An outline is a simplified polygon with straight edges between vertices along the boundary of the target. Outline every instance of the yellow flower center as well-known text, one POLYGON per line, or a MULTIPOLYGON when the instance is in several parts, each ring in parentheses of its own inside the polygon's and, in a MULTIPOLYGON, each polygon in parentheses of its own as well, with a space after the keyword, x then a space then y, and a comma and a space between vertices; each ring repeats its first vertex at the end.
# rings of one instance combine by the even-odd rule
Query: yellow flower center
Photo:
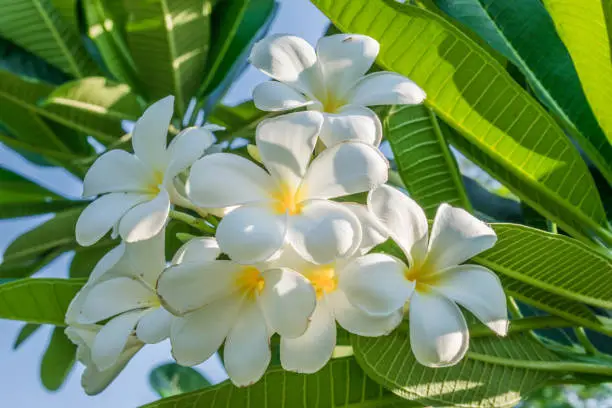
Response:
POLYGON ((307 273, 307 277, 310 281, 315 289, 316 294, 317 298, 321 297, 326 293, 330 293, 336 290, 338 285, 336 273, 333 265, 325 265, 307 273))
POLYGON ((342 100, 337 98, 336 96, 332 94, 328 94, 324 101, 322 101, 323 107, 323 111, 327 113, 337 113, 338 110, 345 105, 346 105, 346 102, 342 100))
POLYGON ((404 275, 407 280, 415 282, 415 289, 422 293, 426 293, 430 291, 431 287, 437 284, 439 280, 438 276, 425 264, 418 266, 406 267, 404 271, 404 275))
POLYGON ((296 215, 302 213, 303 205, 302 203, 304 195, 303 188, 299 188, 297 191, 293 192, 291 188, 285 184, 284 184, 271 194, 274 201, 273 208, 274 212, 278 214, 283 214, 287 213, 290 215, 296 215))
POLYGON ((161 191, 160 187, 163 183, 164 179, 164 173, 160 171, 155 171, 152 183, 149 185, 148 190, 149 190, 151 194, 156 195, 161 191))
POLYGON ((243 267, 235 283, 241 293, 245 294, 248 299, 254 300, 257 294, 260 294, 263 290, 265 286, 265 282, 262 276, 260 271, 256 268, 252 266, 243 267))

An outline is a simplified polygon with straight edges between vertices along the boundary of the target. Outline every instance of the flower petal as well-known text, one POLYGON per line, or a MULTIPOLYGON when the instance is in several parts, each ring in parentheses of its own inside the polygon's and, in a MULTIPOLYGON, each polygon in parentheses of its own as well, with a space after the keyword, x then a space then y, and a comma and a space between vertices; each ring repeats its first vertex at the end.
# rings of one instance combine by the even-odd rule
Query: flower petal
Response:
POLYGON ((89 246, 95 243, 108 233, 111 228, 116 225, 125 214, 134 207, 150 199, 147 195, 132 193, 110 193, 97 199, 87 206, 80 215, 77 221, 75 231, 76 239, 79 244, 83 246, 89 246))
POLYGON ((174 106, 174 96, 167 96, 148 107, 136 123, 133 130, 132 143, 134 149, 135 155, 139 158, 153 170, 164 171, 168 163, 168 159, 166 151, 167 137, 168 128, 173 114, 174 106))
POLYGON ((312 95, 318 92, 323 83, 316 61, 317 57, 313 48, 304 39, 293 36, 279 34, 266 37, 254 45, 249 58, 250 63, 264 73, 272 78, 285 83, 307 94, 312 95))
POLYGON ((215 234, 222 252, 227 254, 233 261, 244 264, 250 264, 267 260, 277 253, 283 245, 287 231, 286 215, 277 215, 269 208, 263 206, 247 205, 236 209, 225 216, 219 224, 215 234))
POLYGON ((227 337, 224 349, 224 364, 229 377, 233 384, 239 387, 249 386, 259 380, 265 372, 271 360, 271 354, 269 342, 270 335, 264 315, 255 302, 245 305, 227 337))
POLYGON ((116 247, 106 253, 94 267, 88 279, 88 285, 102 280, 103 279, 115 277, 117 276, 114 272, 116 267, 121 265, 123 263, 126 246, 127 245, 123 242, 116 247))
POLYGON ((151 238, 144 240, 125 244, 125 253, 121 262, 114 266, 114 274, 142 279, 153 288, 166 265, 165 252, 165 233, 159 233, 151 238))
POLYGON ((185 316, 174 319, 171 329, 172 354, 177 363, 187 366, 197 365, 211 357, 219 348, 235 323, 242 305, 242 299, 233 296, 218 301, 185 316))
POLYGON ((202 156, 209 147, 214 144, 215 138, 211 131, 204 128, 191 127, 182 131, 173 139, 168 147, 168 156, 169 164, 165 176, 165 183, 171 183, 173 178, 178 174, 186 169, 202 156))
POLYGON ((424 261, 427 254, 428 234, 428 224, 426 216, 421 207, 413 200, 395 188, 384 185, 370 192, 368 196, 368 208, 379 220, 388 231, 393 240, 399 245, 407 256, 411 264, 420 264, 424 261))
POLYGON ((403 317, 402 310, 398 310, 387 316, 371 316, 351 304, 346 295, 342 290, 336 290, 329 295, 330 302, 333 308, 335 317, 339 324, 346 330, 359 336, 372 337, 376 337, 386 335, 395 329, 401 322, 403 317))
POLYGON ((168 307, 174 312, 181 315, 190 312, 226 297, 237 290, 236 280, 243 267, 230 261, 222 260, 214 260, 203 263, 197 262, 186 262, 171 267, 165 270, 160 277, 157 289, 160 296, 168 307))
POLYGON ((369 108, 351 105, 344 107, 336 113, 325 113, 325 121, 321 130, 320 138, 328 148, 342 142, 349 141, 360 141, 374 146, 378 146, 382 140, 383 132, 382 125, 377 115, 369 108))
POLYGON ((484 267, 476 265, 462 265, 447 269, 439 277, 435 285, 435 290, 451 300, 466 308, 493 331, 502 336, 507 335, 508 325, 508 319, 506 297, 499 278, 491 271, 484 267))
POLYGON ((426 94, 417 84, 405 77, 396 73, 388 72, 376 72, 365 76, 355 84, 354 88, 349 91, 347 98, 350 104, 366 106, 381 105, 413 105, 422 103, 426 99, 426 94))
POLYGON ((469 345, 469 334, 466 322, 459 308, 451 301, 432 292, 424 293, 418 291, 411 297, 409 310, 411 347, 418 362, 429 367, 442 367, 451 366, 457 363, 464 357, 469 345))
POLYGON ((157 297, 153 291, 133 279, 125 277, 119 277, 91 285, 88 293, 81 306, 78 322, 82 324, 95 323, 116 315, 134 310, 157 306, 157 297))
POLYGON ((352 34, 339 34, 323 37, 318 41, 316 49, 317 59, 324 77, 328 92, 333 94, 338 98, 343 97, 350 88, 367 72, 374 62, 379 51, 379 45, 377 41, 370 37, 364 35, 352 34))
POLYGON ((118 192, 149 193, 151 186, 155 186, 156 184, 153 172, 149 169, 135 156, 123 150, 112 150, 101 155, 93 164, 88 171, 84 179, 83 186, 83 196, 85 197, 114 192, 118 192))
POLYGON ((112 366, 105 370, 100 370, 93 364, 88 365, 82 375, 81 380, 81 384, 86 394, 90 396, 96 395, 103 391, 122 371, 136 353, 141 350, 144 344, 139 342, 131 346, 128 338, 128 344, 121 353, 117 361, 112 366))
POLYGON ((254 202, 269 200, 269 193, 275 187, 272 179, 264 170, 252 162, 237 155, 225 153, 209 154, 195 162, 191 169, 186 187, 188 196, 195 204, 207 208, 226 207, 254 202))
POLYGON ((91 351, 91 355, 93 362, 99 370, 105 370, 109 369, 118 362, 131 334, 138 321, 146 312, 140 311, 132 311, 134 312, 125 313, 114 318, 108 321, 97 334, 94 340, 91 351))
POLYGON ((304 205, 300 214, 289 217, 289 223, 288 239, 295 250, 308 261, 319 264, 324 264, 332 262, 338 258, 350 256, 358 249, 362 239, 362 231, 358 218, 349 210, 339 203, 323 200, 311 200, 304 205))
POLYGON ((290 86, 278 81, 267 81, 256 86, 253 91, 253 102, 258 109, 266 111, 283 111, 305 106, 312 103, 301 93, 290 86))
POLYGON ((388 162, 379 150, 370 145, 360 142, 344 142, 327 149, 312 162, 305 176, 303 183, 304 193, 307 198, 317 198, 326 199, 340 197, 352 194, 368 191, 385 183, 388 177, 388 162))
POLYGON ((294 338, 302 335, 307 329, 310 317, 314 311, 316 303, 316 295, 313 287, 305 277, 296 271, 286 268, 267 269, 263 274, 264 287, 259 297, 259 301, 266 318, 272 330, 283 336, 294 338))
POLYGON ((138 205, 127 212, 122 218, 119 224, 119 232, 122 238, 127 242, 135 242, 149 239, 158 234, 164 227, 166 223, 170 209, 170 201, 169 196, 166 190, 162 190, 156 197, 149 201, 138 205))
POLYGON ((162 307, 160 307, 149 310, 139 321, 136 328, 136 336, 142 341, 148 344, 155 344, 164 340, 170 336, 170 330, 173 317, 167 310, 162 307))
POLYGON ((323 116, 320 112, 308 111, 284 114, 279 117, 262 121, 258 126, 256 132, 256 141, 261 159, 266 168, 275 180, 278 188, 288 188, 294 193, 299 186, 307 170, 323 121, 323 116))
POLYGON ((308 374, 317 372, 329 361, 333 353, 336 343, 336 325, 333 313, 325 298, 321 298, 318 302, 307 331, 300 337, 292 339, 285 337, 281 337, 280 356, 282 366, 285 370, 308 374))
POLYGON ((340 289, 344 291, 350 303, 364 312, 372 316, 387 316, 402 308, 408 300, 413 289, 413 284, 404 277, 405 265, 398 259, 385 254, 373 253, 358 258, 350 262, 339 271, 338 285, 340 289))
POLYGON ((216 259, 221 253, 216 239, 209 237, 203 237, 201 238, 195 238, 190 240, 183 245, 179 249, 175 254, 172 260, 172 264, 176 265, 182 263, 195 262, 204 263, 216 260, 216 259))
POLYGON ((388 232, 378 220, 374 214, 364 205, 353 203, 342 203, 343 206, 348 209, 357 217, 360 222, 362 231, 362 239, 359 248, 361 255, 365 254, 378 245, 384 242, 388 239, 388 232))
POLYGON ((438 209, 434 221, 426 261, 431 270, 440 271, 449 267, 458 265, 493 246, 497 239, 495 232, 486 224, 462 209, 452 207, 447 204, 442 204, 438 209))

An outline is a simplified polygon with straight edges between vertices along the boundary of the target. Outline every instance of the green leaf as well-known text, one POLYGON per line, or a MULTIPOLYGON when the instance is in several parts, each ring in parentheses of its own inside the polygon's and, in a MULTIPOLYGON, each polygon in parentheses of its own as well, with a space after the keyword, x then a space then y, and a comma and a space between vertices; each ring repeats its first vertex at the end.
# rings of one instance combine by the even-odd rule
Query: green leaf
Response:
POLYGON ((74 128, 97 137, 104 141, 115 141, 126 132, 122 131, 121 120, 137 120, 142 112, 136 96, 127 85, 116 83, 102 77, 90 77, 85 79, 69 82, 57 88, 50 93, 41 104, 44 109, 52 114, 54 119, 74 128))
POLYGON ((195 408, 205 407, 209 408, 226 407, 238 408, 257 407, 274 407, 309 408, 315 406, 319 408, 338 408, 342 407, 359 408, 396 408, 414 406, 410 402, 402 401, 368 378, 360 368, 353 358, 335 359, 315 374, 307 375, 292 373, 279 368, 270 368, 261 380, 248 387, 238 388, 227 382, 202 390, 163 399, 144 406, 143 408, 164 408, 189 406, 195 408))
POLYGON ((65 279, 47 278, 43 279, 33 278, 25 278, 0 285, 0 318, 40 324, 51 324, 57 326, 65 326, 64 318, 68 307, 72 299, 85 283, 85 279, 65 279))
POLYGON ((515 0, 510 3, 503 0, 436 0, 437 5, 448 14, 473 30, 493 47, 516 65, 526 77, 536 94, 545 105, 560 118, 583 149, 612 184, 612 148, 591 110, 583 91, 571 58, 556 32, 554 24, 540 0, 515 0))
POLYGON ((461 176, 440 128, 440 124, 434 113, 427 107, 421 106, 393 106, 384 118, 385 135, 391 146, 400 176, 411 197, 422 206, 428 217, 433 217, 439 205, 445 202, 455 206, 471 210, 471 206, 462 183, 461 176))
POLYGON ((470 352, 459 364, 446 368, 429 368, 421 365, 417 362, 411 349, 409 334, 397 329, 392 335, 373 338, 353 336, 352 341, 355 356, 360 365, 370 377, 401 397, 417 402, 424 405, 470 407, 511 407, 520 402, 522 396, 540 387, 551 377, 550 373, 532 369, 516 368, 485 362, 470 357, 470 353, 474 353, 498 357, 505 360, 558 361, 557 357, 526 334, 514 334, 502 339, 494 337, 473 338, 470 342, 470 352))
POLYGON ((592 109, 609 141, 612 142, 612 108, 609 103, 609 99, 612 92, 612 57, 605 16, 602 0, 591 0, 579 3, 563 0, 543 0, 543 3, 553 20, 559 35, 570 53, 584 91, 592 109))
POLYGON ((485 164, 494 163, 500 171, 491 172, 495 177, 501 170, 508 174, 504 181, 513 192, 573 235, 587 237, 595 233, 607 242, 612 243, 605 214, 592 179, 584 162, 553 118, 534 100, 514 82, 503 67, 461 31, 441 17, 426 10, 389 0, 312 0, 342 31, 366 34, 378 40, 381 48, 377 61, 383 68, 408 76, 427 91, 426 105, 453 127, 487 159, 485 164))
POLYGON ((79 34, 72 25, 64 20, 58 10, 53 7, 50 0, 0 0, 0 35, 11 40, 34 54, 39 56, 63 71, 75 77, 82 77, 90 75, 95 75, 98 71, 94 63, 90 58, 80 41, 79 34))
POLYGON ((76 358, 76 347, 67 337, 64 333, 64 329, 60 327, 55 327, 51 339, 41 361, 41 369, 40 374, 43 386, 48 390, 55 391, 59 389, 66 380, 68 375, 75 364, 76 358))
POLYGON ((492 224, 498 238, 496 245, 491 249, 473 258, 473 261, 489 268, 501 275, 505 275, 540 289, 580 302, 608 309, 612 309, 612 261, 606 256, 577 240, 561 235, 549 233, 528 227, 510 224, 492 224))
POLYGON ((26 340, 39 329, 42 325, 28 323, 23 325, 13 345, 13 349, 15 350, 26 340))
POLYGON ((77 0, 51 0, 51 2, 54 7, 59 13, 64 21, 72 26, 73 29, 78 32, 78 27, 77 4, 77 0))
POLYGON ((186 0, 182 1, 152 0, 147 2, 137 1, 125 1, 124 4, 129 17, 126 29, 127 42, 137 68, 139 76, 146 88, 147 96, 153 101, 171 94, 175 95, 177 109, 180 116, 184 115, 189 101, 195 94, 205 75, 206 58, 209 47, 211 3, 207 0, 186 0))
POLYGON ((43 254, 32 258, 25 258, 12 261, 7 261, 5 258, 0 265, 0 278, 22 278, 31 276, 48 265, 66 251, 62 247, 58 247, 43 254))
POLYGON ((70 264, 69 271, 69 277, 74 278, 88 278, 95 266, 101 258, 118 244, 117 241, 103 240, 89 247, 77 247, 75 250, 75 254, 70 264))
POLYGON ((68 200, 61 196, 29 180, 22 176, 0 166, 0 219, 19 217, 48 213, 66 209, 77 206, 81 206, 83 202, 68 200))
POLYGON ((522 217, 520 203, 514 200, 503 197, 490 191, 484 187, 477 181, 467 176, 463 176, 463 184, 474 209, 480 218, 486 219, 491 222, 503 222, 522 223, 522 217))
POLYGON ((42 80, 52 84, 61 84, 67 80, 68 76, 60 70, 49 64, 41 58, 31 53, 14 43, 6 39, 0 37, 0 68, 14 73, 20 75, 42 80))
POLYGON ((149 379, 149 383, 154 390, 163 398, 181 394, 193 391, 211 386, 210 382, 204 378, 204 376, 194 369, 190 367, 181 366, 175 363, 169 363, 157 367, 150 372, 149 379))

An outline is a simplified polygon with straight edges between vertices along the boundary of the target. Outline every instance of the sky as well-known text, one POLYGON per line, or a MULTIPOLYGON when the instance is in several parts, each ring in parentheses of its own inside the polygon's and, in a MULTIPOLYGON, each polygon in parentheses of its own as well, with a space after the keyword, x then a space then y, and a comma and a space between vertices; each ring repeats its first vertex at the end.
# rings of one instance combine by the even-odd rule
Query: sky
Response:
MULTIPOLYGON (((39 330, 15 351, 11 350, 13 343, 22 325, 19 321, 0 320, 0 362, 2 369, 0 380, 0 397, 4 406, 60 408, 73 407, 95 408, 99 407, 132 408, 159 399, 148 383, 148 375, 152 368, 171 361, 170 346, 167 341, 157 345, 149 345, 137 354, 126 368, 106 390, 97 396, 89 397, 81 390, 80 379, 83 367, 79 365, 72 371, 63 387, 54 393, 44 389, 39 378, 40 359, 50 338, 51 327, 39 330)), ((279 11, 269 33, 285 33, 301 36, 314 45, 327 28, 328 20, 307 0, 277 0, 280 4, 279 11)), ((18 172, 52 190, 68 196, 77 197, 81 194, 81 182, 61 169, 45 168, 30 164, 0 144, 0 165, 18 172)), ((4 251, 13 239, 51 217, 41 216, 11 220, 0 220, 0 254, 4 251)), ((250 67, 229 91, 224 102, 230 105, 249 99, 255 85, 266 80, 266 76, 250 67)), ((64 254, 36 276, 43 277, 66 277, 72 254, 64 254)), ((217 356, 197 367, 203 373, 213 382, 220 382, 226 377, 219 365, 217 356)))

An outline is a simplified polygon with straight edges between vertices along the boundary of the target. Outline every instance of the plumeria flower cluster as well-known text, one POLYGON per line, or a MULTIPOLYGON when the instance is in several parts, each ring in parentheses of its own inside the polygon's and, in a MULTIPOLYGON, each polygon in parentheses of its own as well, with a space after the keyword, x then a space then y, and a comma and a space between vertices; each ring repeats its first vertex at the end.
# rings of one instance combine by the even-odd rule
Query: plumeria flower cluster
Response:
POLYGON ((468 326, 458 305, 467 309, 499 335, 506 335, 508 322, 504 292, 496 275, 483 267, 463 263, 496 243, 495 231, 464 210, 441 204, 430 231, 422 208, 402 192, 386 184, 390 165, 377 147, 383 137, 379 118, 366 106, 421 103, 426 94, 409 79, 387 71, 367 74, 378 52, 378 43, 369 37, 343 34, 320 39, 316 51, 301 38, 275 35, 254 45, 250 62, 275 80, 258 85, 253 94, 258 108, 275 111, 294 110, 261 122, 256 130, 257 161, 216 149, 212 132, 198 127, 182 131, 166 146, 166 139, 174 105, 171 96, 152 105, 135 125, 132 139, 134 155, 117 149, 104 154, 91 167, 84 181, 85 196, 102 195, 86 208, 77 222, 76 235, 81 245, 91 245, 109 232, 123 241, 99 261, 86 284, 71 303, 66 317, 68 337, 78 346, 77 357, 86 367, 82 380, 86 392, 93 394, 104 389, 142 346, 170 339, 174 360, 190 367, 206 360, 223 347, 224 364, 232 383, 247 387, 262 377, 270 363, 272 337, 276 338, 283 369, 310 374, 322 369, 334 353, 338 326, 354 335, 374 337, 390 334, 407 317, 413 354, 420 363, 433 368, 455 364, 466 354, 469 340, 468 326), (172 207, 181 207, 201 216, 211 213, 220 215, 220 221, 209 225, 214 234, 189 239, 167 264, 165 257, 165 230, 172 207), (375 251, 375 247, 391 239, 403 250, 402 259, 375 251))

